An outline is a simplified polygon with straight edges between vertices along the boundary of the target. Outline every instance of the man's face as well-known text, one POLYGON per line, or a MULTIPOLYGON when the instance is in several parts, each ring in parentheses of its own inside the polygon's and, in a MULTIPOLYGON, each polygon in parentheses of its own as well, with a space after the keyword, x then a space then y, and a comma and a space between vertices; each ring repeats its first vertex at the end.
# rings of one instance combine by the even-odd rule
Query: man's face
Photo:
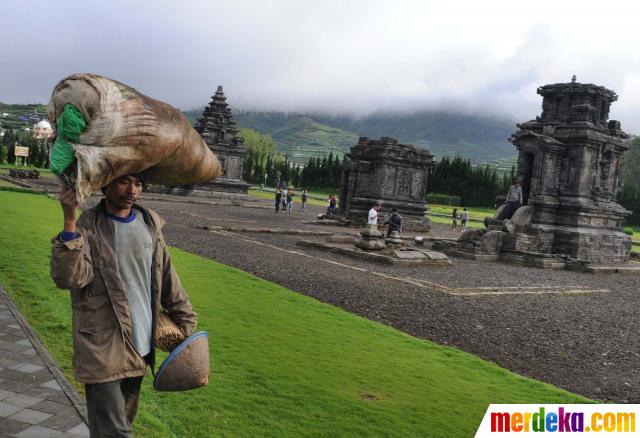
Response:
POLYGON ((111 182, 107 187, 105 194, 108 201, 113 205, 121 209, 131 208, 141 194, 143 185, 140 179, 131 175, 126 175, 111 182))

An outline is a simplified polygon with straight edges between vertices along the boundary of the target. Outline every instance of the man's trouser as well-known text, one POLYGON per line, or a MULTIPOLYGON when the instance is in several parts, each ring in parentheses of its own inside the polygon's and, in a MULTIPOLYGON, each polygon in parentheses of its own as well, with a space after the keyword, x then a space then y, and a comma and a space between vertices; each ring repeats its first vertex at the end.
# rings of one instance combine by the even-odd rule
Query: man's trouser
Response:
POLYGON ((127 378, 119 380, 97 384, 85 384, 90 434, 91 438, 116 437, 132 437, 132 427, 137 411, 143 375, 139 377, 127 378))

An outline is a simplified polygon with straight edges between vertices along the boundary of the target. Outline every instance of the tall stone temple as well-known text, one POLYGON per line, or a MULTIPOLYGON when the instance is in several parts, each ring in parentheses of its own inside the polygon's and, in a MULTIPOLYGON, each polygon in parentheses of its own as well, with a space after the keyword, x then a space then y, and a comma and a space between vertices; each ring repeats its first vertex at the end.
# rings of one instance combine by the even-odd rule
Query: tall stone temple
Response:
POLYGON ((630 213, 615 201, 619 183, 619 166, 622 155, 629 148, 628 135, 621 130, 620 122, 608 119, 611 104, 619 98, 614 92, 601 86, 577 83, 574 76, 571 82, 541 86, 537 91, 543 98, 542 115, 521 125, 511 140, 518 150, 518 175, 523 181, 524 203, 533 207, 531 229, 538 235, 537 249, 542 252, 564 254, 577 259, 598 263, 621 262, 629 260, 632 240, 622 232, 623 220, 630 213))
POLYGON ((394 206, 403 217, 405 222, 405 229, 417 229, 428 230, 430 224, 425 219, 425 198, 427 186, 427 177, 430 167, 434 165, 433 156, 426 150, 410 145, 401 144, 393 138, 383 137, 378 140, 361 137, 358 142, 345 157, 343 165, 340 199, 340 213, 354 223, 366 223, 369 209, 380 199, 383 206, 381 213, 387 217, 394 206))
POLYGON ((593 265, 619 264, 630 260, 631 238, 622 231, 624 218, 631 213, 616 202, 616 194, 619 187, 619 166, 622 155, 629 147, 629 136, 621 130, 620 122, 608 119, 611 104, 619 98, 614 92, 601 86, 577 83, 574 76, 571 82, 546 85, 538 88, 536 92, 543 97, 542 114, 534 119, 518 125, 519 130, 509 139, 518 149, 517 175, 523 187, 523 204, 509 220, 501 220, 499 212, 489 224, 489 229, 463 235, 456 249, 482 257, 491 255, 502 260, 549 268, 574 267, 593 265))
POLYGON ((222 86, 219 86, 208 107, 206 107, 202 117, 197 122, 195 127, 211 150, 216 154, 224 169, 224 176, 196 188, 228 192, 247 193, 249 186, 242 178, 243 168, 243 161, 246 155, 246 147, 242 138, 237 136, 239 131, 233 119, 232 114, 225 97, 222 86))

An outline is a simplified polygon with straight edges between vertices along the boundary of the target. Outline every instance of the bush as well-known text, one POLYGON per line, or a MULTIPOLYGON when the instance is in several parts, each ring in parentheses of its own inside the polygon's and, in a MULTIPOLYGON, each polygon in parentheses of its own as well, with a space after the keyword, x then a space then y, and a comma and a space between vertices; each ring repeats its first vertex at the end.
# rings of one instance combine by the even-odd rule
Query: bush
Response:
POLYGON ((625 227, 623 230, 624 233, 628 235, 633 236, 634 232, 631 228, 625 227))
POLYGON ((457 206, 461 205, 461 196, 450 195, 435 193, 430 193, 426 195, 426 200, 428 203, 437 204, 452 205, 457 206))

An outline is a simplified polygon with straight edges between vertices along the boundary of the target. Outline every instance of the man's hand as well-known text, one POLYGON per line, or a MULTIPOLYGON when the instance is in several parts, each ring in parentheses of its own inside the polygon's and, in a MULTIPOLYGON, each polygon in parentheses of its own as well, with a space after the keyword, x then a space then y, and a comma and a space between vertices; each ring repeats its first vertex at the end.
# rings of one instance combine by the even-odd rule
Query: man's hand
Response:
POLYGON ((76 223, 77 219, 76 214, 76 210, 78 206, 76 199, 76 194, 74 190, 70 186, 63 185, 59 198, 62 207, 64 218, 64 231, 69 232, 76 232, 76 223))

